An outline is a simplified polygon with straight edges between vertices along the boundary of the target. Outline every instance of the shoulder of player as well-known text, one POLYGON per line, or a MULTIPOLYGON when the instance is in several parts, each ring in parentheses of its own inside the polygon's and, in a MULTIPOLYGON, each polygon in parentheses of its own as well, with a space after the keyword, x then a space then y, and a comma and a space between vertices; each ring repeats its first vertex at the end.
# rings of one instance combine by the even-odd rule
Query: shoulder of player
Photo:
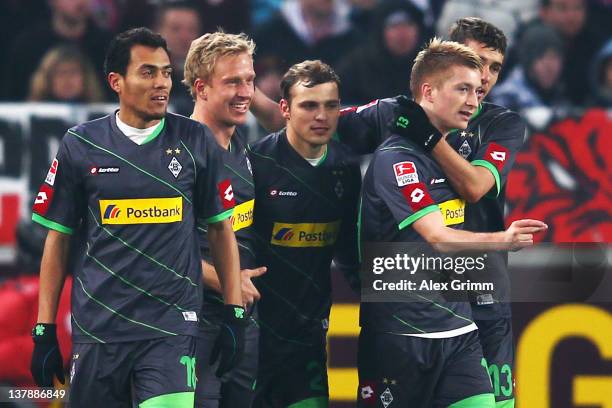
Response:
POLYGON ((481 114, 483 118, 492 121, 501 119, 506 120, 517 120, 523 122, 522 117, 516 112, 506 107, 492 103, 484 102, 482 105, 482 112, 481 114))
POLYGON ((283 130, 270 134, 259 140, 253 143, 247 144, 247 151, 255 154, 266 155, 274 155, 277 150, 279 140, 281 136, 285 131, 284 128, 283 130))

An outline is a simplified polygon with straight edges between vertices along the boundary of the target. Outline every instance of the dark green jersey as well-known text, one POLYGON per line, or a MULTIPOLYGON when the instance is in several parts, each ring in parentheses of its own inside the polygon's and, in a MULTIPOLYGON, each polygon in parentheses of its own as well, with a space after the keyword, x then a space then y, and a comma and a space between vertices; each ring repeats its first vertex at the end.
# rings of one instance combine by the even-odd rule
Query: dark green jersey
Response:
MULTIPOLYGON (((454 228, 462 228, 464 220, 464 203, 448 185, 439 181, 444 179, 444 174, 436 162, 431 157, 402 137, 393 134, 376 150, 366 173, 363 184, 361 212, 361 239, 364 244, 394 242, 405 243, 408 250, 425 241, 412 226, 414 222, 433 211, 441 211, 445 225, 454 228)), ((451 337, 477 329, 471 318, 469 302, 448 302, 435 293, 417 293, 411 301, 397 302, 362 302, 360 312, 360 323, 362 327, 381 332, 439 337, 451 337)), ((422 244, 418 246, 418 252, 407 254, 414 257, 421 256, 422 244)), ((436 255, 432 248, 427 255, 436 255)))
MULTIPOLYGON (((239 252, 241 269, 252 269, 257 266, 255 260, 253 229, 253 220, 255 197, 252 169, 246 150, 243 134, 237 129, 232 136, 223 165, 231 181, 235 203, 234 211, 231 218, 233 229, 235 233, 239 252)), ((204 302, 202 310, 203 317, 202 322, 205 326, 207 321, 214 320, 220 321, 223 301, 220 294, 206 287, 204 287, 204 302)), ((206 226, 199 226, 201 251, 203 259, 212 264, 206 226)))
POLYGON ((263 338, 277 339, 300 343, 309 337, 308 333, 326 328, 331 302, 330 264, 335 255, 339 264, 357 266, 356 235, 356 213, 360 182, 359 164, 341 144, 332 141, 327 145, 326 156, 317 166, 313 166, 304 159, 291 147, 284 130, 268 136, 249 148, 255 184, 255 229, 257 241, 257 264, 267 266, 268 271, 256 281, 262 297, 258 305, 263 338))
POLYGON ((117 342, 186 334, 195 336, 201 301, 201 271, 196 222, 205 224, 220 221, 231 216, 234 203, 231 183, 222 169, 223 153, 206 127, 184 117, 168 114, 145 144, 138 145, 121 133, 112 115, 70 129, 63 138, 57 155, 35 201, 33 220, 53 229, 69 234, 80 227, 84 241, 77 256, 72 294, 73 337, 75 342, 117 342))

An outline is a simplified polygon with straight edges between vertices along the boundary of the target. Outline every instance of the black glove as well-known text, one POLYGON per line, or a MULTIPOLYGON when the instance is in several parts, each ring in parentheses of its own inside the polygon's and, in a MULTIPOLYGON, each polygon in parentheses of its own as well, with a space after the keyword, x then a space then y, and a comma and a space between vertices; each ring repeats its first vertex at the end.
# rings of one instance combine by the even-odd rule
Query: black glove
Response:
POLYGON ((397 96, 396 100, 398 104, 394 110, 394 119, 390 126, 393 133, 400 135, 410 140, 423 148, 426 152, 430 152, 441 139, 442 135, 431 123, 422 107, 412 100, 405 96, 397 96))
POLYGON ((244 353, 245 333, 245 328, 248 321, 245 310, 242 306, 230 305, 224 305, 223 310, 223 321, 220 326, 220 331, 212 350, 209 363, 211 366, 219 359, 219 364, 216 373, 217 377, 221 377, 238 365, 244 353))
POLYGON ((56 334, 56 324, 51 324, 37 323, 32 330, 32 336, 34 343, 34 349, 32 354, 31 371, 34 380, 39 387, 53 387, 53 377, 55 374, 61 383, 65 384, 63 361, 56 334))

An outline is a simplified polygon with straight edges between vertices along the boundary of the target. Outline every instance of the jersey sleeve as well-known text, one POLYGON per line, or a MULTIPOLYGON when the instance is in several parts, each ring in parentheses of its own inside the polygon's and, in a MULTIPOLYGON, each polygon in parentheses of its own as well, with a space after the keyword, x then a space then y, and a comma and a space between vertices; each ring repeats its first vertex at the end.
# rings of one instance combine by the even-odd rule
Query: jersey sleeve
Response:
POLYGON ((346 201, 348 207, 344 209, 344 216, 341 223, 341 227, 338 244, 334 256, 334 262, 338 270, 341 271, 352 289, 357 290, 360 288, 359 272, 359 253, 357 224, 359 196, 361 188, 361 175, 357 162, 351 170, 351 176, 350 187, 346 201))
POLYGON ((82 216, 82 211, 86 197, 82 191, 81 181, 77 175, 75 157, 80 156, 74 151, 76 147, 69 142, 74 139, 68 132, 63 138, 57 153, 51 164, 50 168, 36 196, 33 207, 32 220, 48 228, 67 234, 72 234, 78 225, 82 216))
POLYGON ((224 166, 224 157, 227 153, 217 143, 208 129, 202 127, 204 130, 201 138, 203 142, 201 152, 204 158, 202 167, 197 169, 196 186, 195 199, 196 197, 195 212, 200 224, 208 224, 220 222, 228 218, 232 215, 235 202, 233 190, 230 177, 224 166))
POLYGON ((486 138, 473 157, 472 165, 485 167, 492 173, 495 179, 495 195, 498 195, 506 181, 509 173, 512 167, 518 152, 522 146, 526 130, 525 124, 521 117, 516 113, 511 111, 506 111, 493 121, 486 131, 486 138))
POLYGON ((417 154, 399 154, 395 152, 389 151, 380 155, 375 162, 374 175, 376 193, 390 210, 400 230, 412 225, 415 221, 432 212, 440 210, 426 184, 426 167, 417 154))
POLYGON ((377 99, 365 105, 349 107, 342 109, 340 115, 338 123, 337 132, 338 139, 344 144, 351 148, 356 154, 369 154, 374 152, 374 151, 386 137, 387 127, 387 122, 393 119, 393 104, 387 100, 379 100, 377 99))

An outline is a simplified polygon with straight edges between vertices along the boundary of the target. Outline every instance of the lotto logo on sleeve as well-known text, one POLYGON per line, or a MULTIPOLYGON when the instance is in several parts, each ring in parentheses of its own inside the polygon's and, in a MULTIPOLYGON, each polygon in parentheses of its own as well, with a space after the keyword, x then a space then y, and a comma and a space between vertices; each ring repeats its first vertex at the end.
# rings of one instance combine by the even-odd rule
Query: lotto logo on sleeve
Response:
POLYGON ((38 214, 43 216, 47 213, 49 205, 52 200, 54 192, 54 188, 44 183, 43 183, 36 197, 34 202, 33 211, 38 214))
POLYGON ((100 209, 102 224, 120 225, 137 224, 152 224, 182 222, 182 197, 173 197, 171 198, 130 199, 106 200, 99 200, 100 209))
POLYGON ((59 164, 57 158, 54 158, 54 159, 49 170, 45 179, 45 182, 51 186, 53 187, 59 164))
POLYGON ((226 179, 218 184, 218 190, 221 201, 224 209, 230 209, 235 206, 235 202, 234 195, 231 183, 229 179, 226 179))
POLYGON ((495 165, 495 166, 499 172, 503 169, 505 163, 509 157, 509 150, 503 146, 496 143, 490 143, 488 147, 486 152, 485 159, 495 165))
POLYGON ((410 184, 406 186, 401 190, 404 197, 407 202, 410 206, 413 212, 416 212, 430 205, 435 204, 429 193, 424 183, 416 183, 414 184, 410 184))
POLYGON ((397 183, 400 187, 410 184, 418 183, 419 181, 417 172, 416 167, 414 163, 409 161, 402 161, 404 162, 395 163, 393 166, 395 176, 397 183))

